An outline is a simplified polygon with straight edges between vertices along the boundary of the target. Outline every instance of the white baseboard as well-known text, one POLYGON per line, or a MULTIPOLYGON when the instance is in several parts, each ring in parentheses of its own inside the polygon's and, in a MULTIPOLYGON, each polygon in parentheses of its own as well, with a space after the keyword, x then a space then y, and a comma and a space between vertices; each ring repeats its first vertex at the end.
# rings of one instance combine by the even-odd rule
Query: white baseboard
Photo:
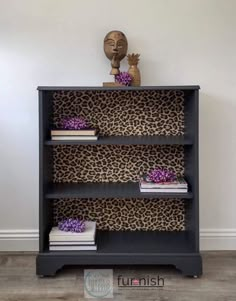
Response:
MULTIPOLYGON (((0 230, 0 251, 38 251, 38 241, 39 235, 38 230, 0 230)), ((200 232, 200 247, 202 251, 211 250, 236 250, 236 229, 202 229, 200 232)))
POLYGON ((38 251, 38 248, 39 244, 38 242, 39 238, 39 231, 37 230, 0 230, 0 251, 38 251))
POLYGON ((203 250, 236 250, 236 229, 201 229, 200 234, 200 249, 203 250))

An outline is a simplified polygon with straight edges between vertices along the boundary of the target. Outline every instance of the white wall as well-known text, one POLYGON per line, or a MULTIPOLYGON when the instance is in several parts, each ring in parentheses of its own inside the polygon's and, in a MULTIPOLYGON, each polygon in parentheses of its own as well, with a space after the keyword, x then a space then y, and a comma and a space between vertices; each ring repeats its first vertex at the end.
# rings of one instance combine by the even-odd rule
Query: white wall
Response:
MULTIPOLYGON (((201 84, 200 119, 200 191, 202 248, 236 248, 236 199, 235 195, 236 145, 236 99, 235 95, 236 77, 236 41, 235 36, 236 20, 235 16, 236 0, 162 0, 130 1, 92 0, 83 1, 73 0, 1 0, 0 9, 0 173, 0 249, 28 249, 36 247, 38 223, 38 119, 36 86, 41 85, 101 85, 102 82, 111 80, 108 74, 110 70, 109 62, 103 52, 103 39, 108 30, 119 29, 126 33, 129 43, 129 52, 141 52, 140 68, 142 73, 143 85, 168 85, 201 84)), ((123 70, 127 67, 123 62, 123 70)))

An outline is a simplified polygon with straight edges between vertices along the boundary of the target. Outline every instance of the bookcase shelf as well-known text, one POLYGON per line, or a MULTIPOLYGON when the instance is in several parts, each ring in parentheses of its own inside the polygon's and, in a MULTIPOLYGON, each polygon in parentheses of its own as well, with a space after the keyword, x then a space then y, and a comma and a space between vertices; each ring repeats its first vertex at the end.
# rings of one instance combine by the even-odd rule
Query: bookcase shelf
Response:
MULTIPOLYGON (((113 254, 126 254, 130 253, 135 254, 143 254, 148 253, 161 254, 165 253, 172 254, 182 254, 187 253, 194 252, 194 249, 191 238, 187 233, 182 231, 178 232, 171 232, 165 231, 161 232, 139 231, 140 232, 132 231, 105 231, 97 230, 96 241, 98 246, 98 250, 95 254, 92 252, 83 252, 83 256, 84 255, 89 253, 91 256, 95 255, 100 256, 99 255, 108 253, 113 254), (144 243, 140 244, 140 239, 144 243), (159 243, 161 240, 161 244, 159 243)), ((66 252, 61 250, 60 254, 71 254, 71 251, 66 252)), ((72 252, 76 255, 78 255, 78 252, 72 252)))
POLYGON ((199 277, 202 273, 202 264, 199 249, 199 198, 198 165, 198 100, 199 86, 114 87, 38 87, 39 93, 39 251, 36 264, 36 271, 39 276, 52 275, 65 265, 124 265, 128 264, 173 265, 185 275, 199 277), (89 210, 88 202, 98 205, 102 202, 112 204, 113 200, 119 206, 118 200, 122 200, 123 207, 130 201, 129 206, 135 206, 139 200, 138 206, 150 206, 160 211, 157 215, 163 222, 160 227, 146 213, 142 215, 143 223, 148 224, 147 230, 141 227, 136 227, 138 216, 133 216, 130 228, 117 231, 107 230, 109 223, 118 224, 120 221, 109 216, 109 222, 106 226, 100 223, 96 235, 97 251, 49 251, 49 232, 55 224, 55 206, 64 206, 60 212, 71 212, 67 205, 82 200, 79 205, 89 210), (138 172, 160 165, 177 171, 186 178, 189 185, 189 193, 141 193, 137 181, 138 172), (91 117, 92 127, 99 127, 100 135, 98 141, 51 141, 50 130, 56 127, 61 118, 78 115, 91 117), (165 214, 168 214, 168 227, 165 228, 165 214), (96 177, 91 181, 93 167, 96 177), (181 223, 181 227, 177 228, 175 223, 181 223), (114 156, 119 156, 116 161, 114 156))
POLYGON ((46 140, 44 145, 192 145, 193 143, 193 139, 182 136, 108 136, 106 137, 100 136, 98 140, 92 141, 60 141, 46 140))
POLYGON ((158 198, 165 199, 174 198, 185 199, 189 199, 193 198, 193 194, 191 192, 185 193, 146 193, 140 192, 139 187, 139 183, 58 183, 49 185, 44 198, 48 199, 71 198, 158 198))
POLYGON ((157 233, 151 232, 143 232, 101 231, 97 231, 97 240, 98 250, 97 252, 89 251, 85 252, 81 251, 80 253, 73 251, 60 251, 54 252, 46 250, 40 254, 38 261, 42 265, 44 265, 44 270, 48 266, 54 265, 54 269, 62 267, 60 263, 67 265, 78 265, 82 266, 87 265, 93 265, 97 266, 112 265, 165 265, 173 264, 186 275, 191 275, 194 268, 196 275, 201 275, 201 257, 195 251, 191 236, 186 233, 176 232, 161 232, 157 233), (185 267, 183 270, 183 264, 185 267))

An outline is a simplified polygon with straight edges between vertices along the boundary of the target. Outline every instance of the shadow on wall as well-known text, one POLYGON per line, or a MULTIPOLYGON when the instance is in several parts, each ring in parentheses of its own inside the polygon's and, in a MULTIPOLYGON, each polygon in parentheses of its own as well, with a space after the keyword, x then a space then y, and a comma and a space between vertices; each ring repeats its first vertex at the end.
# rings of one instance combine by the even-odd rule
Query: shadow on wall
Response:
POLYGON ((217 98, 215 95, 200 93, 200 192, 201 228, 208 228, 220 228, 233 227, 234 221, 233 214, 236 210, 236 204, 232 197, 235 184, 236 156, 235 157, 236 141, 236 125, 235 121, 236 111, 236 104, 233 104, 230 100, 217 98))

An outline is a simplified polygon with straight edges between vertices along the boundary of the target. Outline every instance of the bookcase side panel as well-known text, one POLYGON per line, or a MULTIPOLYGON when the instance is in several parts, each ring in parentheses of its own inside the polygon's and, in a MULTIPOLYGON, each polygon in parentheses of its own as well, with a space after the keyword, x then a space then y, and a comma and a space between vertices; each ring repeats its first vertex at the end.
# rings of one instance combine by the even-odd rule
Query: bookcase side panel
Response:
POLYGON ((187 108, 188 112, 188 116, 191 117, 191 123, 189 119, 189 126, 188 124, 189 131, 193 140, 193 146, 185 146, 184 156, 185 158, 185 175, 187 180, 191 187, 194 197, 191 203, 189 203, 187 207, 186 218, 186 227, 192 237, 192 240, 194 244, 196 251, 199 251, 199 90, 191 91, 188 102, 189 104, 187 108))
POLYGON ((47 248, 48 244, 48 233, 52 225, 52 205, 46 201, 44 196, 48 186, 53 180, 53 164, 52 149, 44 145, 44 141, 48 138, 52 120, 52 101, 50 97, 50 92, 39 91, 39 249, 41 253, 47 248))

